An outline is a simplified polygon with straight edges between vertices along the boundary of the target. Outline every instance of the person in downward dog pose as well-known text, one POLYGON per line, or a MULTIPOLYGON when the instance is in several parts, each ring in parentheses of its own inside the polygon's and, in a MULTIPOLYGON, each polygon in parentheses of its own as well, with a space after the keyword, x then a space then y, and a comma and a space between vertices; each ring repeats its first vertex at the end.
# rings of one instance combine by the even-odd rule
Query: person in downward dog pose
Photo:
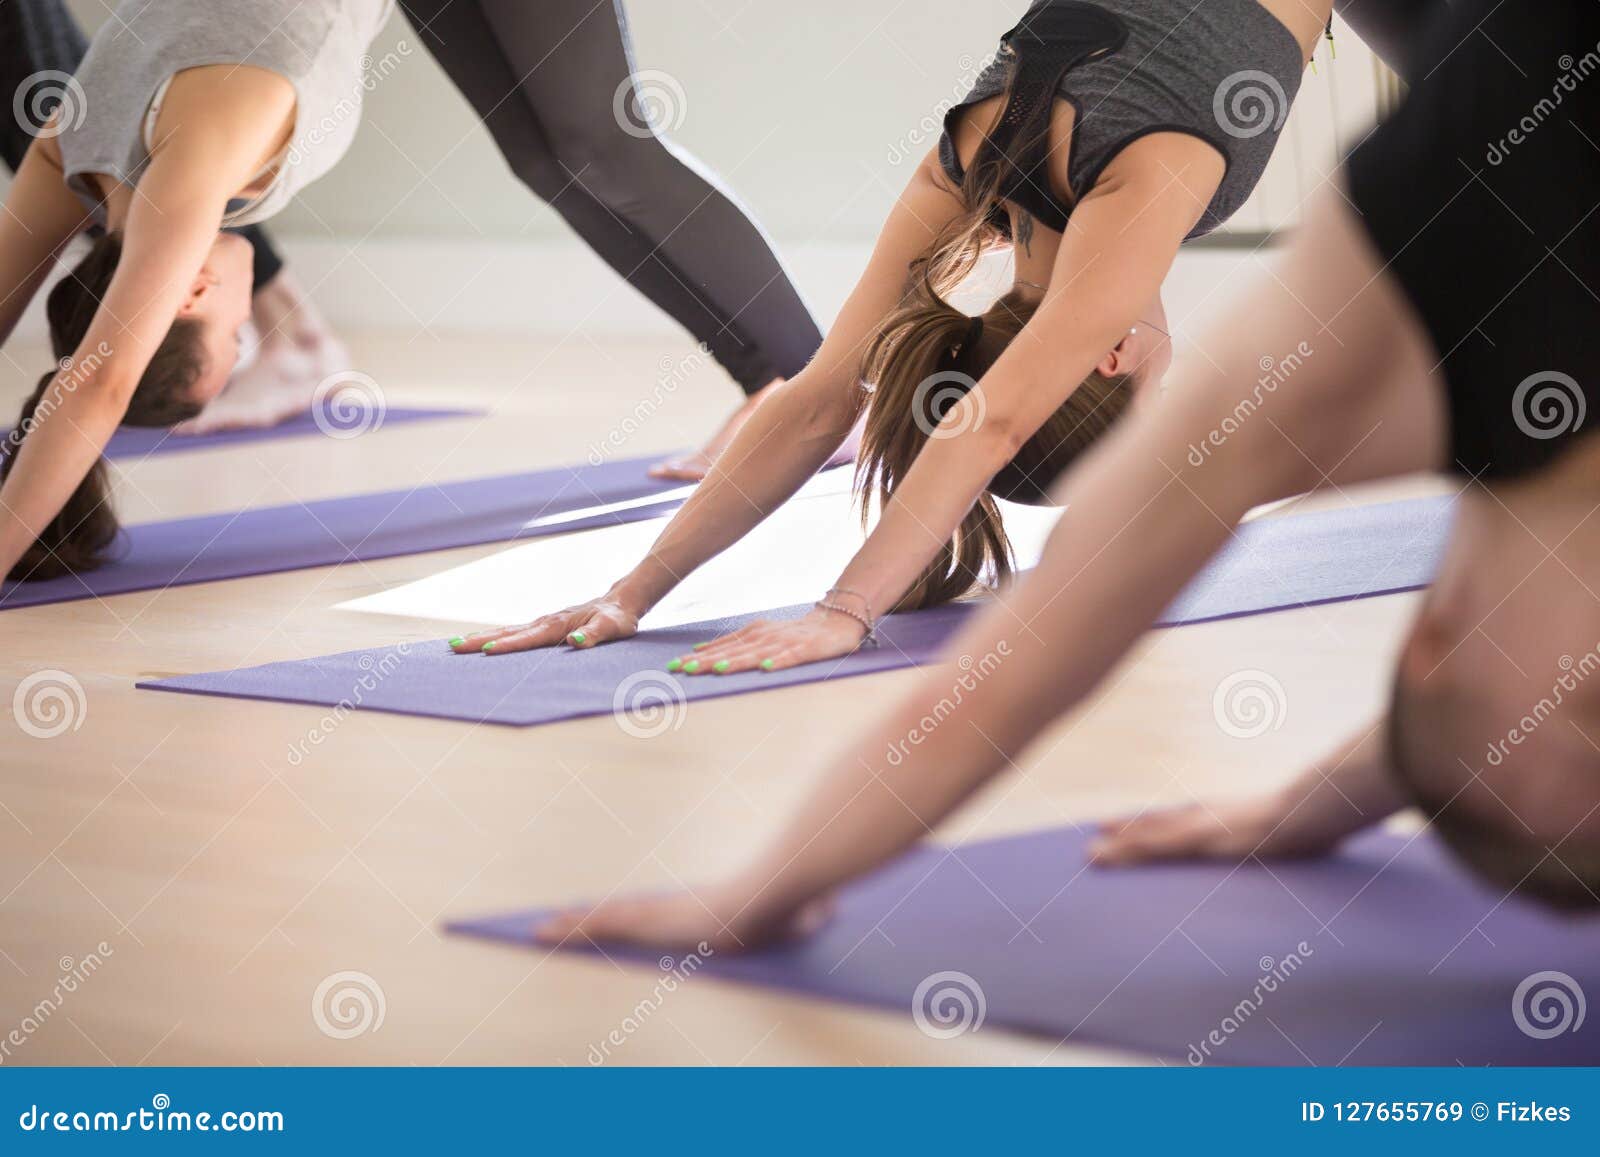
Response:
POLYGON ((652 474, 697 482, 776 384, 797 375, 819 347, 821 333, 766 236, 736 199, 691 155, 663 135, 649 117, 656 96, 677 101, 676 91, 657 92, 650 76, 638 79, 622 0, 400 0, 419 37, 482 119, 513 172, 529 189, 555 209, 591 248, 635 288, 697 338, 744 390, 748 399, 701 450, 660 463, 652 474))
POLYGON ((687 574, 746 534, 827 462, 866 409, 857 483, 884 503, 879 524, 834 587, 801 620, 748 626, 674 665, 691 674, 788 667, 842 655, 862 645, 879 613, 942 603, 1010 573, 1010 549, 995 500, 1044 501, 1053 478, 1162 376, 1171 358, 1159 289, 1182 241, 1211 231, 1244 202, 1265 166, 1307 61, 1328 23, 1329 2, 1213 0, 1197 8, 1185 0, 1039 0, 1003 39, 1000 53, 965 102, 949 112, 941 145, 924 159, 884 227, 870 263, 814 361, 763 404, 642 562, 599 599, 514 627, 453 640, 456 651, 497 654, 562 643, 588 647, 633 634, 641 617, 687 574), (989 247, 1008 242, 1015 259, 1015 285, 979 317, 967 317, 946 296, 989 247), (1230 118, 1253 101, 1265 123, 1241 124, 1230 118))
POLYGON ((116 534, 100 452, 119 424, 170 426, 196 417, 225 386, 239 357, 240 330, 252 314, 253 255, 249 242, 225 228, 267 219, 342 156, 358 127, 364 53, 393 7, 392 0, 177 0, 158 5, 128 0, 95 38, 76 75, 83 106, 55 119, 28 148, 0 215, 0 342, 9 336, 55 258, 80 231, 100 232, 86 256, 49 294, 48 313, 57 368, 44 375, 0 449, 0 576, 42 578, 95 566, 116 534))
MULTIPOLYGON (((237 230, 253 248, 252 320, 258 339, 252 360, 236 369, 222 395, 195 417, 174 428, 175 433, 202 433, 220 429, 272 425, 308 408, 317 383, 348 366, 346 349, 320 315, 261 227, 252 225, 237 230)), ((14 105, 22 114, 0 124, 0 160, 15 174, 33 141, 64 97, 76 102, 69 79, 86 54, 88 42, 63 0, 9 0, 0 6, 0 92, 15 94, 14 105)), ((75 102, 67 115, 78 115, 75 102)))
POLYGON ((1460 0, 1429 26, 1417 56, 1422 79, 1397 115, 1358 147, 1284 255, 1274 282, 1247 299, 1160 405, 1139 408, 1071 471, 1057 494, 1067 509, 1038 569, 967 625, 948 655, 1006 655, 917 746, 903 744, 932 704, 951 699, 949 668, 931 669, 884 719, 837 760, 778 838, 731 878, 710 887, 569 910, 541 926, 538 936, 738 950, 806 930, 826 914, 831 891, 922 838, 981 786, 1008 768, 1051 721, 1083 700, 1255 506, 1289 494, 1430 470, 1454 473, 1463 484, 1447 554, 1398 658, 1390 710, 1287 788, 1256 799, 1146 814, 1106 824, 1090 856, 1110 867, 1159 857, 1313 855, 1404 807, 1417 805, 1466 865, 1490 884, 1565 908, 1600 908, 1600 608, 1591 579, 1600 566, 1600 436, 1583 423, 1600 405, 1600 342, 1591 288, 1600 284, 1600 159, 1588 129, 1600 121, 1600 92, 1580 79, 1600 62, 1600 9, 1586 0, 1552 2, 1537 21, 1491 0, 1460 0), (1214 437, 1251 396, 1259 357, 1302 347, 1315 351, 1247 420, 1214 437), (1533 108, 1546 110, 1534 132, 1523 118, 1533 108))

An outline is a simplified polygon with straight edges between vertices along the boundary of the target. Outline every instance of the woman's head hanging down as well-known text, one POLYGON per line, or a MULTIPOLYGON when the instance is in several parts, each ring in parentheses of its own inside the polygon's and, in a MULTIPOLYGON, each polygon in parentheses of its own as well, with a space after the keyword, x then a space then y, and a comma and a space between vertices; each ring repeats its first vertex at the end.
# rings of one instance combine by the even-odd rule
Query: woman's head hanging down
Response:
POLYGON ((92 234, 89 251, 50 293, 47 310, 56 369, 41 378, 0 452, 0 574, 16 579, 43 578, 98 566, 117 534, 100 453, 118 425, 170 426, 194 417, 224 387, 238 360, 241 329, 252 315, 253 263, 251 244, 223 227, 247 225, 271 215, 343 155, 359 122, 364 52, 393 7, 392 1, 181 0, 160 6, 130 4, 92 43, 58 108, 23 157, 0 221, 0 338, 7 338, 52 264, 76 235, 92 234), (119 38, 117 30, 134 25, 139 35, 119 38))

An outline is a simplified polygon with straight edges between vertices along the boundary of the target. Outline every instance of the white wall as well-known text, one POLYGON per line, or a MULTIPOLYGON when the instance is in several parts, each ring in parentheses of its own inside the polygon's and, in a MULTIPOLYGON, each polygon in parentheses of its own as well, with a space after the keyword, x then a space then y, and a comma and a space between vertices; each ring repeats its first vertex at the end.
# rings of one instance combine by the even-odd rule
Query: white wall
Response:
MULTIPOLYGON (((928 147, 942 109, 958 96, 1028 0, 813 0, 783 4, 762 0, 631 0, 637 67, 665 72, 683 90, 682 118, 672 137, 720 173, 775 239, 819 313, 830 318, 915 156, 928 147)), ((338 320, 362 324, 494 327, 502 324, 655 328, 661 321, 573 241, 560 220, 512 178, 470 110, 397 15, 372 51, 395 66, 370 96, 363 131, 343 165, 303 194, 271 227, 338 320)), ((1289 131, 1257 195, 1233 221, 1237 231, 1257 232, 1297 222, 1305 195, 1332 170, 1337 151, 1372 118, 1374 69, 1370 56, 1346 33, 1333 68, 1322 51, 1319 74, 1307 74, 1289 131)), ((69 0, 89 29, 109 19, 104 0, 69 0)))

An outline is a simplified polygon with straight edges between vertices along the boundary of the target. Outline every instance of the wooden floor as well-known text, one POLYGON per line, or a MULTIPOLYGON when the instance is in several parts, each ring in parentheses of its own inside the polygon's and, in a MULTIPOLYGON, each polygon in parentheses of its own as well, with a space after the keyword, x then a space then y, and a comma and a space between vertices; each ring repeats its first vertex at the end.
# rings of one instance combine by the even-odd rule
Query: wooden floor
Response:
MULTIPOLYGON (((4 1063, 227 1064, 588 1064, 596 1044, 634 1012, 656 977, 585 958, 549 957, 440 935, 442 918, 714 877, 764 837, 820 771, 826 748, 843 744, 911 674, 871 675, 871 695, 856 680, 697 703, 680 730, 642 741, 603 718, 526 731, 356 712, 296 766, 287 753, 325 713, 317 708, 135 692, 135 680, 443 636, 453 625, 332 610, 333 605, 500 550, 490 546, 18 611, 0 616, 0 693, 42 668, 69 671, 86 692, 81 726, 52 739, 31 738, 7 720, 0 779, 0 1043, 16 1027, 4 1063), (367 974, 383 991, 382 1028, 346 1040, 324 1034, 312 1014, 318 984, 343 970, 367 974), (97 953, 103 962, 76 990, 56 998, 57 978, 97 953)), ((1401 596, 1152 633, 1092 704, 1049 731, 1014 774, 974 801, 939 834, 952 842, 1274 783, 1375 713, 1387 693, 1386 671, 1414 598, 1401 596), (1245 667, 1269 671, 1286 689, 1287 725, 1254 740, 1230 739, 1213 722, 1211 695, 1221 679, 1245 667)), ((128 521, 184 516, 578 461, 662 374, 672 374, 688 347, 577 340, 566 345, 369 335, 354 342, 358 366, 378 380, 390 405, 470 402, 494 407, 494 418, 394 427, 350 442, 320 438, 149 459, 122 473, 120 509, 128 521)), ((821 1064, 1091 1063, 1136 1058, 989 1029, 948 1040, 929 1039, 904 1015, 861 1011, 696 979, 678 989, 610 1054, 614 1063, 821 1064)), ((708 365, 694 370, 626 446, 629 454, 688 443, 736 400, 731 387, 708 365)), ((12 349, 0 373, 7 400, 43 363, 39 351, 12 349)))

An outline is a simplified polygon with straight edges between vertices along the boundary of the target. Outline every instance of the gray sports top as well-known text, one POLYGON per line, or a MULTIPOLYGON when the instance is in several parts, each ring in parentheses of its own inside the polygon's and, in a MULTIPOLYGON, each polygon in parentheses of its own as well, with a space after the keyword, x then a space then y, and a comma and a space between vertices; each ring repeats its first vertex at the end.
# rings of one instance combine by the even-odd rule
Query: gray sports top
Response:
POLYGON ((77 113, 64 101, 59 142, 67 184, 88 207, 103 215, 98 196, 85 174, 106 174, 121 183, 134 184, 150 157, 149 142, 160 102, 173 75, 188 68, 219 64, 248 64, 280 74, 292 83, 297 94, 296 121, 288 146, 262 170, 272 181, 260 195, 231 203, 223 224, 242 225, 262 220, 280 211, 296 192, 331 169, 348 149, 358 127, 369 66, 368 47, 394 8, 393 0, 136 0, 123 0, 113 18, 97 33, 75 77, 83 96, 77 113))
MULTIPOLYGON (((977 163, 1002 163, 1001 194, 1054 230, 1063 231, 1072 208, 1051 193, 1046 163, 1049 119, 1056 98, 1068 100, 1076 110, 1068 168, 1073 195, 1083 196, 1122 149, 1144 135, 1175 130, 1208 141, 1225 157, 1226 171, 1219 188, 1190 237, 1202 236, 1222 224, 1250 195, 1267 164, 1301 81, 1305 61, 1299 44, 1288 28, 1256 0, 1098 0, 1037 0, 1003 40, 998 56, 979 76, 971 93, 947 115, 939 155, 945 172, 959 184, 964 174, 951 137, 954 120, 968 106, 1012 89, 1003 114, 977 156, 977 163)), ((1004 230, 1010 225, 1002 208, 994 220, 1004 230)))

